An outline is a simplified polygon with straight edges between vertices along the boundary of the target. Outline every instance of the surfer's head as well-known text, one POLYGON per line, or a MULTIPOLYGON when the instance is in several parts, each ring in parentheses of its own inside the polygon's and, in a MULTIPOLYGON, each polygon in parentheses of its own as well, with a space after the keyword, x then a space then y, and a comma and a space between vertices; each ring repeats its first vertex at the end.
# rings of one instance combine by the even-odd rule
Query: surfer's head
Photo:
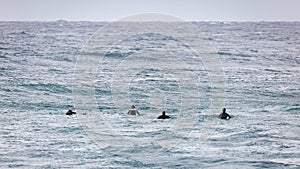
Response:
POLYGON ((162 111, 162 115, 165 115, 166 112, 164 111, 162 111))
POLYGON ((72 109, 70 108, 69 107, 68 112, 72 112, 72 109))
POLYGON ((226 111, 226 108, 223 108, 223 113, 227 112, 226 111))
POLYGON ((132 104, 131 109, 135 109, 135 105, 133 105, 132 104))

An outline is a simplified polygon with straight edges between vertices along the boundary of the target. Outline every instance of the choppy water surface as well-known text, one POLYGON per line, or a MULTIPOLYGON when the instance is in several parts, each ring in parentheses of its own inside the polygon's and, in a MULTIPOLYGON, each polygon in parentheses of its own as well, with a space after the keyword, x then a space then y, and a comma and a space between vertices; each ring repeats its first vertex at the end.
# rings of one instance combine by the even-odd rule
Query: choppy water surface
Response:
POLYGON ((259 22, 249 23, 199 22, 193 23, 203 34, 203 38, 214 47, 214 51, 222 63, 225 83, 224 89, 225 99, 224 104, 233 118, 227 121, 218 121, 217 117, 221 109, 212 114, 207 113, 213 103, 209 73, 202 61, 197 68, 193 67, 195 55, 190 49, 174 39, 156 34, 140 34, 118 42, 106 55, 95 76, 95 90, 94 94, 99 115, 94 117, 93 126, 106 127, 110 135, 98 135, 97 140, 93 138, 78 117, 86 112, 73 116, 65 116, 66 109, 74 106, 73 97, 73 87, 76 58, 82 48, 97 30, 108 23, 57 21, 59 22, 0 22, 0 122, 0 168, 222 168, 300 168, 300 158, 300 113, 300 22, 259 22), (135 117, 127 116, 126 112, 129 107, 119 107, 113 102, 122 94, 112 92, 121 86, 117 86, 125 79, 124 75, 132 80, 126 82, 128 89, 127 93, 129 106, 134 102, 142 115, 135 117), (190 123, 181 119, 184 99, 198 97, 197 104, 184 111, 195 116, 197 122, 191 126, 178 124, 190 123), (138 60, 140 55, 150 64, 138 71, 130 70, 125 66, 138 60), (207 141, 202 142, 199 137, 206 124, 219 124, 208 126, 214 130, 207 141), (174 75, 186 72, 192 72, 190 76, 191 84, 186 82, 179 83, 174 75), (163 108, 173 118, 164 121, 155 120, 163 108), (118 139, 134 140, 136 144, 121 145, 117 143, 118 139), (159 63, 168 63, 170 70, 159 70, 159 63), (191 66, 178 66, 183 61, 191 66), (131 77, 125 73, 130 71, 134 73, 131 77), (146 52, 138 52, 146 48, 146 52), (193 84, 194 76, 197 82, 193 84))

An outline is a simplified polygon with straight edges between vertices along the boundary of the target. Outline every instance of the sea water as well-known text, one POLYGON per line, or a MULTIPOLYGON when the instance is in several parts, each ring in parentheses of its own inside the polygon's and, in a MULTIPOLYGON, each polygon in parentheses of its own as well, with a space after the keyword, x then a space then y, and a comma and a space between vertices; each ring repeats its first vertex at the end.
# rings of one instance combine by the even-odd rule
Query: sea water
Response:
MULTIPOLYGON (((76 22, 59 21, 55 22, 0 22, 0 130, 0 168, 242 168, 300 168, 300 158, 300 87, 300 22, 193 22, 193 26, 199 30, 203 39, 213 50, 209 51, 216 57, 223 77, 210 77, 210 71, 203 59, 197 62, 197 53, 189 46, 174 38, 154 33, 140 34, 122 39, 113 45, 98 63, 92 81, 93 92, 90 96, 95 101, 96 109, 92 112, 79 109, 80 103, 76 100, 78 88, 78 68, 82 62, 78 56, 82 56, 82 51, 90 47, 90 42, 95 36, 95 32, 109 24, 98 22, 76 22), (222 82, 222 102, 216 111, 213 106, 215 102, 213 80, 221 78, 222 82), (226 107, 228 113, 234 117, 229 120, 217 120, 222 107, 226 107), (125 115, 131 104, 135 104, 141 115, 137 116, 125 115), (172 119, 164 120, 156 120, 163 109, 172 119), (71 106, 78 115, 66 116, 65 112, 71 106), (205 131, 210 131, 203 140, 205 131)), ((184 42, 192 44, 196 37, 191 37, 184 42)))

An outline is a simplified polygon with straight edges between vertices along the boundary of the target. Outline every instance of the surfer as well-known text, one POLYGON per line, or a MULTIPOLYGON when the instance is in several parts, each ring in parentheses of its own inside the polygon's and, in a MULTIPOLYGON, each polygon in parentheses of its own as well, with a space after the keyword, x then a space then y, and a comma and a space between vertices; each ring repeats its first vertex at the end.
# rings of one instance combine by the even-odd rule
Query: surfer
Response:
POLYGON ((70 107, 66 113, 66 115, 72 115, 77 113, 73 111, 72 110, 70 107))
POLYGON ((138 111, 135 106, 136 105, 132 105, 130 110, 129 110, 127 114, 132 115, 140 115, 138 111))
POLYGON ((219 116, 220 119, 229 119, 232 117, 227 113, 226 112, 226 108, 223 108, 223 111, 219 116))
POLYGON ((158 116, 157 120, 158 119, 167 119, 171 117, 165 114, 167 113, 164 111, 162 111, 162 115, 158 116))

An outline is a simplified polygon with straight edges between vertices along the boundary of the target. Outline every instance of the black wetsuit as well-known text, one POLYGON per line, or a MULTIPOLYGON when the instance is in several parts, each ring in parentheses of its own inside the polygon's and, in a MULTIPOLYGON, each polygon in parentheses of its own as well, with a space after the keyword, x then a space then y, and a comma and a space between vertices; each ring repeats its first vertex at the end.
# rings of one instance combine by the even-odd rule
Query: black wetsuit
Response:
POLYGON ((70 111, 69 111, 65 113, 67 114, 65 115, 71 115, 76 114, 76 112, 70 111))
POLYGON ((167 119, 171 117, 167 115, 161 115, 156 119, 167 119))
POLYGON ((227 117, 231 118, 231 116, 229 114, 225 113, 221 113, 219 116, 220 119, 227 119, 227 117))

